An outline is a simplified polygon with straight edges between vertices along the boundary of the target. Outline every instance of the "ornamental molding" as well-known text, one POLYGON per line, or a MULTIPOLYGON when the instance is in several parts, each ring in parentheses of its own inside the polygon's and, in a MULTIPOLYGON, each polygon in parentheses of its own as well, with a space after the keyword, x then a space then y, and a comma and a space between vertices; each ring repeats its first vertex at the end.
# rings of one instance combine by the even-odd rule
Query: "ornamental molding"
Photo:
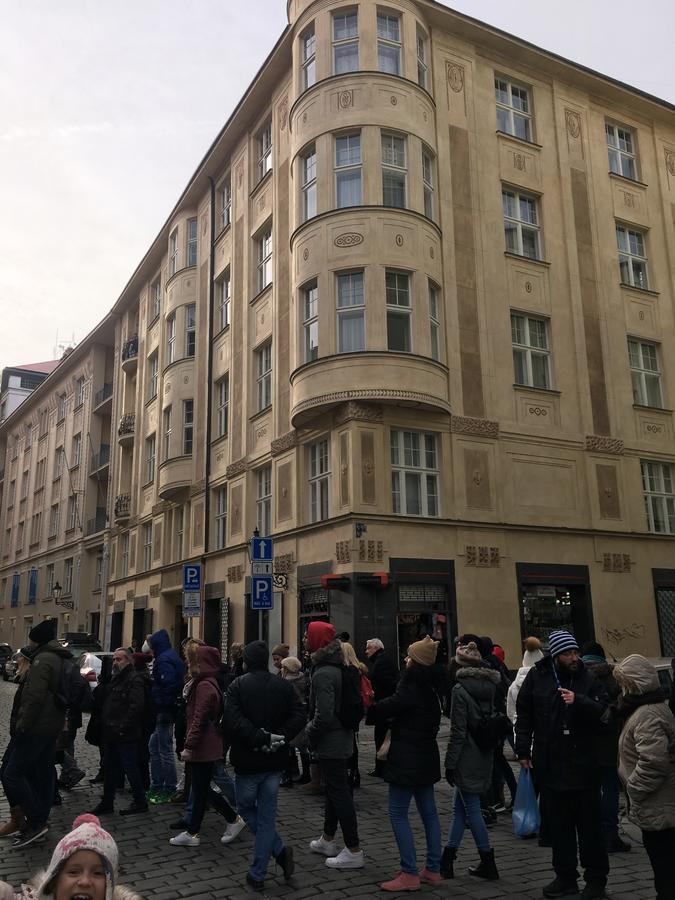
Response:
POLYGON ((226 478, 233 478, 238 475, 246 471, 247 465, 246 460, 247 459, 243 458, 229 465, 226 469, 226 478))
POLYGON ((365 240, 362 234, 355 232, 348 232, 337 236, 334 240, 334 245, 340 248, 351 247, 359 245, 365 240))
POLYGON ((664 148, 665 160, 666 168, 669 174, 675 177, 675 150, 664 148))
POLYGON ((477 435, 497 439, 499 436, 499 423, 491 420, 475 418, 463 416, 451 415, 451 433, 477 435))
POLYGON ((293 415, 297 415, 303 412, 314 408, 352 400, 364 400, 379 399, 397 401, 403 401, 418 404, 423 404, 442 408, 449 412, 449 407, 446 401, 432 395, 420 392, 395 389, 379 388, 361 389, 322 394, 302 402, 294 408, 293 415))
POLYGON ((201 480, 191 485, 190 494, 191 497, 194 497, 199 494, 204 492, 206 484, 205 479, 201 479, 201 480))
POLYGON ((600 452, 618 455, 624 454, 624 441, 619 439, 604 436, 590 435, 586 435, 585 442, 585 449, 589 451, 600 452))
POLYGON ((565 118, 567 131, 572 138, 576 140, 580 138, 581 132, 581 117, 579 113, 568 108, 565 111, 565 118))
POLYGON ((464 67, 458 64, 447 61, 446 64, 446 76, 448 84, 452 92, 459 93, 464 89, 465 77, 464 67))
POLYGON ((271 454, 273 458, 297 446, 297 433, 294 429, 277 438, 271 442, 271 454))
POLYGON ((283 132, 286 128, 288 121, 288 117, 289 99, 287 94, 281 101, 279 105, 279 120, 280 130, 283 132))
POLYGON ((335 424, 340 425, 353 420, 381 423, 383 419, 383 412, 381 407, 371 404, 366 404, 355 401, 349 401, 341 406, 337 411, 335 417, 335 424))

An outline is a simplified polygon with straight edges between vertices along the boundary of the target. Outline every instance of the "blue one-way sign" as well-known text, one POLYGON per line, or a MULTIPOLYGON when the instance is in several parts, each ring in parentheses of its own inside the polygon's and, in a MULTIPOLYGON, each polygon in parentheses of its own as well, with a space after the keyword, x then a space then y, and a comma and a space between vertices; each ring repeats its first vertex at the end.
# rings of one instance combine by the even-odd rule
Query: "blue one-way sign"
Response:
POLYGON ((254 561, 271 561, 273 558, 273 540, 270 538, 255 537, 251 539, 251 559, 254 561))
POLYGON ((256 610, 268 610, 273 608, 273 579, 271 575, 269 576, 253 576, 251 580, 251 609, 256 610))
POLYGON ((201 591, 201 564, 185 564, 183 567, 183 592, 197 592, 201 591))

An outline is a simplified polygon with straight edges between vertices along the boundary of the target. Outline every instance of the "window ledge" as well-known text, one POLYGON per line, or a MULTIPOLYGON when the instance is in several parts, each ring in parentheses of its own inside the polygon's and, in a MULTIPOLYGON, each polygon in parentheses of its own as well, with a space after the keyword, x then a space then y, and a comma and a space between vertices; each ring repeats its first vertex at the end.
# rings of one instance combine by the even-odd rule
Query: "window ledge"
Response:
POLYGON ((158 394, 154 394, 152 397, 148 398, 145 402, 145 406, 146 408, 152 403, 157 400, 158 396, 158 394))
POLYGON ((214 243, 215 242, 219 241, 227 231, 231 229, 231 221, 221 229, 216 235, 214 239, 214 243))
POLYGON ((48 542, 56 539, 58 535, 58 533, 53 533, 55 534, 49 534, 47 538, 48 542))
POLYGON ((141 489, 144 490, 151 486, 155 483, 155 478, 152 479, 147 481, 146 481, 141 485, 141 489))
POLYGON ((637 291, 643 294, 656 297, 660 296, 660 292, 659 292, 646 288, 639 287, 628 283, 620 282, 620 287, 623 289, 637 291))
POLYGON ((212 340, 216 339, 225 333, 229 331, 231 324, 229 321, 224 327, 213 336, 212 340))
POLYGON ((194 356, 183 356, 174 360, 166 365, 162 371, 162 375, 169 369, 182 363, 191 360, 193 361, 197 358, 194 356))
POLYGON ((504 251, 504 257, 510 258, 522 261, 526 261, 533 264, 544 267, 550 267, 551 263, 548 261, 540 259, 534 259, 530 257, 519 254, 514 253, 510 251, 504 251))
POLYGON ((147 328, 148 330, 153 327, 160 317, 160 313, 157 313, 148 323, 147 328))
POLYGON ((269 413, 273 406, 273 404, 271 403, 264 407, 263 409, 259 410, 253 414, 249 417, 249 421, 253 422, 259 418, 263 417, 265 414, 269 413))
MULTIPOLYGON (((75 412, 82 408, 83 404, 83 401, 74 406, 73 411, 74 412, 75 412)), ((29 449, 30 451, 30 446, 25 448, 27 452, 29 449)))
POLYGON ((217 436, 218 437, 212 439, 211 444, 212 448, 218 444, 223 443, 228 440, 229 435, 228 431, 225 434, 217 436))
POLYGON ((650 405, 636 404, 634 402, 633 407, 634 409, 640 411, 648 411, 652 413, 662 413, 668 416, 672 416, 673 410, 668 408, 651 406, 650 405))
POLYGON ((249 196, 252 199, 258 192, 273 176, 274 168, 269 169, 263 176, 255 185, 251 190, 249 196))
POLYGON ((546 395, 561 396, 561 391, 554 389, 531 386, 522 384, 514 383, 512 387, 516 390, 534 392, 546 395))
POLYGON ((165 291, 168 290, 169 285, 179 276, 188 270, 192 270, 194 271, 198 268, 195 264, 194 266, 184 266, 180 268, 170 276, 166 283, 165 287, 165 291))
POLYGON ((618 179, 623 182, 627 182, 633 185, 644 188, 648 188, 648 185, 640 180, 631 178, 622 174, 610 171, 608 174, 612 178, 618 179))
POLYGON ((249 305, 252 305, 260 298, 266 293, 271 291, 273 287, 273 282, 271 282, 261 290, 249 301, 249 305))
POLYGON ((71 533, 75 531, 77 526, 73 526, 65 529, 65 534, 67 534, 71 533))
POLYGON ((158 470, 161 469, 168 464, 175 462, 179 460, 191 459, 193 454, 180 454, 170 457, 169 457, 158 464, 158 470))
POLYGON ((504 131, 497 129, 496 133, 499 137, 503 137, 508 139, 513 140, 526 146, 537 149, 543 149, 543 145, 541 145, 533 141, 528 140, 504 131))

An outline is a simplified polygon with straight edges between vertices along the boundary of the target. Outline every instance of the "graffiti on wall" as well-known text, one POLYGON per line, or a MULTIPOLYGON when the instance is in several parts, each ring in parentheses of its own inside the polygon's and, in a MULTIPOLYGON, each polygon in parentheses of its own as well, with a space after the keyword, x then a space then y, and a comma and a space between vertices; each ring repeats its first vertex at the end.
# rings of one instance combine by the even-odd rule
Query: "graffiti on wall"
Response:
POLYGON ((606 642, 616 648, 620 647, 624 642, 644 639, 646 629, 644 625, 634 622, 629 625, 617 627, 602 626, 601 631, 606 642))

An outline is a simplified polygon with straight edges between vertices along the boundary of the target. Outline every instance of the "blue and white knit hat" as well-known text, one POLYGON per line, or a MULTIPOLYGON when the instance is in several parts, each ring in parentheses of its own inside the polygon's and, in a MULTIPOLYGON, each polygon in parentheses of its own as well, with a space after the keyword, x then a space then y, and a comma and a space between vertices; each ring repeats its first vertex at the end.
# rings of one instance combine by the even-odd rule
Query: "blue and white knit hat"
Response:
POLYGON ((579 646, 576 640, 572 634, 565 630, 555 630, 549 634, 549 650, 551 657, 555 657, 564 652, 571 650, 575 650, 579 651, 579 646))

